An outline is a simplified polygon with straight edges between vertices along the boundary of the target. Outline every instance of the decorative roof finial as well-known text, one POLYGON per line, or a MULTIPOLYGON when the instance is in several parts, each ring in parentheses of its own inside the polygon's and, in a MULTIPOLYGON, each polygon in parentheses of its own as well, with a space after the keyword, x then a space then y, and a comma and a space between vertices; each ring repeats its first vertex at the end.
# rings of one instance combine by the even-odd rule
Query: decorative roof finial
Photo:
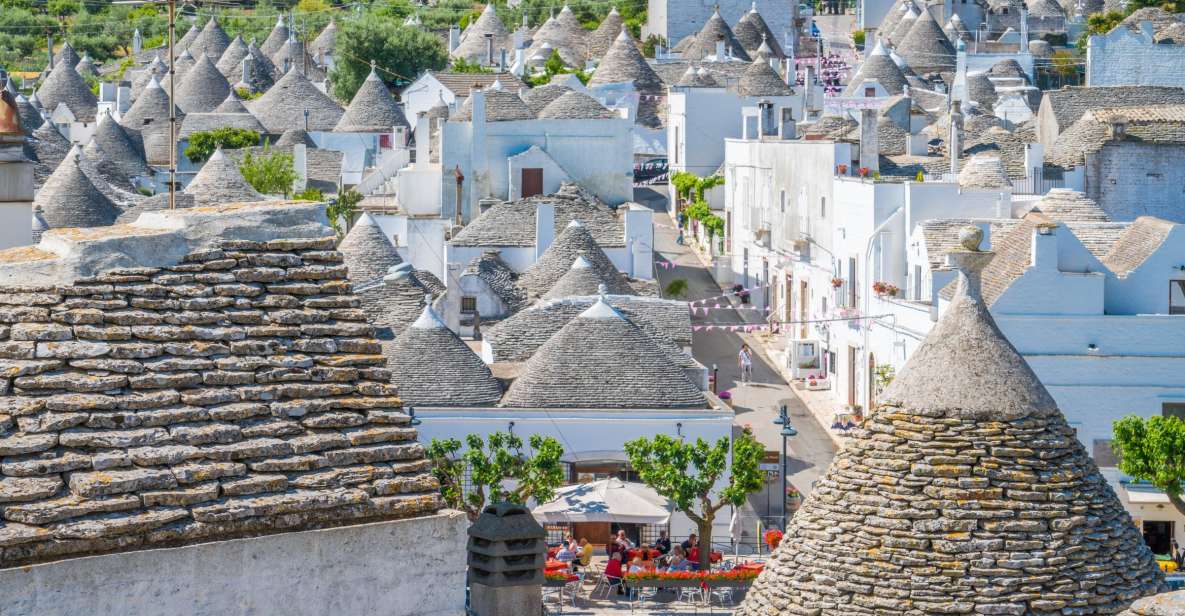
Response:
POLYGON ((995 256, 994 252, 984 251, 980 248, 983 238, 983 229, 969 224, 958 231, 959 247, 950 251, 946 255, 946 263, 959 271, 959 279, 956 291, 956 296, 965 296, 974 302, 979 304, 982 300, 981 291, 981 272, 995 256))

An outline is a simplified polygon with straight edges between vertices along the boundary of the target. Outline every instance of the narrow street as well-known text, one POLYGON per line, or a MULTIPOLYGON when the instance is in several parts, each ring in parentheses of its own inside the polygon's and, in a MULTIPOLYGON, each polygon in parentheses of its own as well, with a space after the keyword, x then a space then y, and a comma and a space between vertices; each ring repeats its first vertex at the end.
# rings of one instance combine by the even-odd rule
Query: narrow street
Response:
MULTIPOLYGON (((732 395, 731 403, 736 413, 735 425, 739 428, 748 425, 768 452, 780 452, 782 447, 781 426, 773 423, 780 405, 785 404, 798 435, 789 439, 787 467, 790 483, 805 495, 831 462, 836 451, 831 438, 808 411, 790 386, 777 371, 771 358, 765 355, 754 335, 740 332, 714 330, 693 332, 693 356, 710 369, 717 366, 718 392, 729 391, 732 395), (742 343, 747 343, 755 350, 753 383, 740 386, 737 355, 742 343)), ((656 268, 661 289, 679 277, 688 281, 688 291, 684 298, 690 301, 718 296, 724 293, 691 249, 676 243, 677 229, 665 212, 665 198, 644 203, 655 209, 655 258, 675 263, 672 269, 656 268)), ((779 525, 781 516, 780 482, 776 478, 767 484, 767 490, 750 496, 750 509, 744 512, 746 535, 753 536, 756 518, 772 520, 779 525)), ((737 310, 722 308, 692 317, 692 325, 723 324, 744 324, 745 320, 737 310)))

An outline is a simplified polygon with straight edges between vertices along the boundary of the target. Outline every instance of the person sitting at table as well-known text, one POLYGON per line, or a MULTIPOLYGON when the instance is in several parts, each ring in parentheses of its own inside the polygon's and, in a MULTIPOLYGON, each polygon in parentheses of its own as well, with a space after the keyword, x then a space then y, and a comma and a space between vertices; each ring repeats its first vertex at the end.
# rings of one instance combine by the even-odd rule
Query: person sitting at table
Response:
POLYGON ((577 559, 579 557, 572 548, 572 544, 565 543, 561 545, 555 556, 556 560, 569 563, 577 559))
POLYGON ((690 553, 690 551, 698 546, 698 538, 696 534, 693 533, 689 535, 688 539, 681 543, 681 547, 682 547, 685 553, 690 553))
POLYGON ((655 543, 655 548, 663 555, 668 554, 671 550, 671 542, 666 531, 660 531, 660 537, 655 543))
POLYGON ((626 536, 625 530, 619 530, 614 541, 624 550, 628 550, 634 548, 635 546, 626 536))
POLYGON ((582 537, 579 542, 579 559, 580 565, 586 567, 590 565, 593 554, 593 547, 591 543, 589 543, 587 539, 582 537))
POLYGON ((667 570, 668 572, 691 571, 694 564, 688 558, 681 545, 675 545, 670 558, 670 565, 667 570))
POLYGON ((644 572, 646 569, 642 559, 640 556, 636 556, 632 561, 628 569, 628 573, 637 573, 644 572))
POLYGON ((622 595, 624 592, 621 583, 623 575, 622 565, 624 554, 620 551, 615 551, 611 555, 604 571, 604 576, 610 585, 617 585, 617 594, 622 595))

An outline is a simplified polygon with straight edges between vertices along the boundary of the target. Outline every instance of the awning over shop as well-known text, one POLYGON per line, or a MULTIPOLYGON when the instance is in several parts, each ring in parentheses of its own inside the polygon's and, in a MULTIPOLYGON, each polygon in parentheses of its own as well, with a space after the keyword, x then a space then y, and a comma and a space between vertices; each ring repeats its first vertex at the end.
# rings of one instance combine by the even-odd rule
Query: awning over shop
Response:
POLYGON ((667 524, 673 507, 671 502, 644 484, 623 481, 613 478, 560 488, 555 499, 536 507, 532 512, 536 519, 543 523, 611 522, 641 524, 667 524))

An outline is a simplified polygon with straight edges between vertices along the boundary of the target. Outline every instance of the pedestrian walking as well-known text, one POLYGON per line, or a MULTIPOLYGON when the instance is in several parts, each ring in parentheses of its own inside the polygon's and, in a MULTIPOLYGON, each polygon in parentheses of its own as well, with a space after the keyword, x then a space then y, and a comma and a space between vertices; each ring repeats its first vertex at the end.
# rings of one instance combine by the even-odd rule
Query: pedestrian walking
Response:
POLYGON ((740 376, 742 384, 750 383, 752 379, 752 351, 747 344, 742 344, 738 356, 738 361, 740 369, 740 376))

